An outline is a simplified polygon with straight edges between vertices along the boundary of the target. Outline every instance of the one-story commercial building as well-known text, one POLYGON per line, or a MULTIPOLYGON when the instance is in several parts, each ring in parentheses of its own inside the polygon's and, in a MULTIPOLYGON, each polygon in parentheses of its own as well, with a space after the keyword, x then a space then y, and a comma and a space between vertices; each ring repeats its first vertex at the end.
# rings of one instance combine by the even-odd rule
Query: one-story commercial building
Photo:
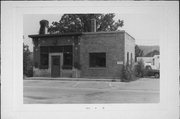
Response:
POLYGON ((92 30, 92 32, 69 33, 53 34, 45 34, 29 35, 30 38, 32 38, 34 46, 33 50, 34 62, 33 75, 37 77, 75 77, 74 73, 74 69, 78 69, 78 77, 97 78, 120 78, 122 74, 122 69, 123 65, 127 64, 133 64, 135 57, 135 39, 126 32, 124 31, 102 32, 97 32, 92 30))

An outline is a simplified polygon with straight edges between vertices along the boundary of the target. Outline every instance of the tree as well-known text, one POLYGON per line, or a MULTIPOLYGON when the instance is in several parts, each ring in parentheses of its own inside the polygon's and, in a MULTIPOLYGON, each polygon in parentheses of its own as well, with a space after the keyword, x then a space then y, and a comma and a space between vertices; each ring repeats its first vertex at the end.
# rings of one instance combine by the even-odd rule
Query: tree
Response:
POLYGON ((120 26, 121 28, 124 24, 124 21, 122 20, 118 20, 116 21, 114 20, 115 14, 64 14, 61 18, 59 22, 52 22, 52 24, 49 28, 48 31, 52 34, 58 33, 73 32, 90 32, 91 20, 92 19, 96 19, 97 32, 100 31, 117 31, 120 26))
POLYGON ((24 75, 29 77, 33 75, 33 64, 30 57, 31 53, 29 49, 29 46, 24 44, 23 45, 23 73, 24 75))
POLYGON ((143 50, 142 50, 137 46, 139 45, 135 45, 135 61, 137 61, 137 57, 142 57, 144 53, 143 54, 143 50))

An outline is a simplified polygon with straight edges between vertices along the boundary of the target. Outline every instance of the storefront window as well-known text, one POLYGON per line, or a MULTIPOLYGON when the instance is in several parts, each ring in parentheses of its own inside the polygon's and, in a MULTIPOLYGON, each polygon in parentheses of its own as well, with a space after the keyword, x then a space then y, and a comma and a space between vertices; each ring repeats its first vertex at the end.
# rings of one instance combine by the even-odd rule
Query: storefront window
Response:
POLYGON ((66 69, 72 69, 73 56, 72 49, 73 49, 72 45, 66 45, 64 46, 41 46, 40 49, 40 68, 43 69, 48 69, 49 63, 49 53, 63 53, 63 65, 62 63, 63 67, 61 68, 66 69))
POLYGON ((72 69, 72 65, 73 59, 72 53, 68 52, 67 52, 63 54, 63 69, 72 69))
POLYGON ((43 69, 47 69, 48 67, 49 57, 48 59, 48 54, 41 54, 40 57, 40 65, 41 63, 40 68, 43 69))

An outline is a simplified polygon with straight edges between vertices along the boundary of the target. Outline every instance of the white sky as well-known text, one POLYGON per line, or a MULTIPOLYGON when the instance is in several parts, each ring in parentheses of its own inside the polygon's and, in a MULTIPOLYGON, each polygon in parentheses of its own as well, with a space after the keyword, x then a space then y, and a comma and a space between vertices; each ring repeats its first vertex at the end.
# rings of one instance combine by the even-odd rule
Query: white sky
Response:
MULTIPOLYGON (((115 19, 119 19, 124 20, 124 26, 121 28, 120 29, 124 30, 134 37, 136 41, 136 44, 141 45, 159 45, 160 21, 160 16, 159 16, 156 14, 116 14, 116 15, 115 19)), ((29 37, 28 39, 28 35, 37 34, 38 34, 39 28, 40 27, 39 22, 40 20, 45 19, 49 21, 49 24, 50 26, 53 21, 59 21, 61 17, 61 15, 57 15, 53 14, 49 15, 40 14, 42 15, 35 14, 33 15, 24 15, 23 23, 24 37, 24 43, 29 45, 30 47, 31 52, 32 50, 32 41, 29 37)))

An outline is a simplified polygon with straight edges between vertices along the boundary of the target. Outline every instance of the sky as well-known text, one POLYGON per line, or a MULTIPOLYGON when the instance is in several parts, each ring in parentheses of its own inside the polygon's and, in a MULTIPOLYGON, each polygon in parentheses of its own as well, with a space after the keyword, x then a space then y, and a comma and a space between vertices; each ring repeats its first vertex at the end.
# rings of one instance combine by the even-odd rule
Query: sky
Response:
MULTIPOLYGON (((137 45, 159 45, 160 33, 160 16, 159 16, 156 14, 119 14, 115 13, 115 17, 114 19, 116 20, 121 19, 119 20, 124 20, 124 26, 120 28, 120 30, 124 30, 133 37, 135 38, 135 41, 137 45)), ((47 20, 49 21, 49 25, 51 25, 53 21, 59 21, 62 15, 60 14, 29 14, 23 16, 23 25, 24 43, 28 45, 29 45, 30 50, 32 51, 33 47, 32 43, 32 39, 28 37, 28 35, 37 34, 38 34, 39 28, 40 28, 39 21, 43 19, 47 20)))

